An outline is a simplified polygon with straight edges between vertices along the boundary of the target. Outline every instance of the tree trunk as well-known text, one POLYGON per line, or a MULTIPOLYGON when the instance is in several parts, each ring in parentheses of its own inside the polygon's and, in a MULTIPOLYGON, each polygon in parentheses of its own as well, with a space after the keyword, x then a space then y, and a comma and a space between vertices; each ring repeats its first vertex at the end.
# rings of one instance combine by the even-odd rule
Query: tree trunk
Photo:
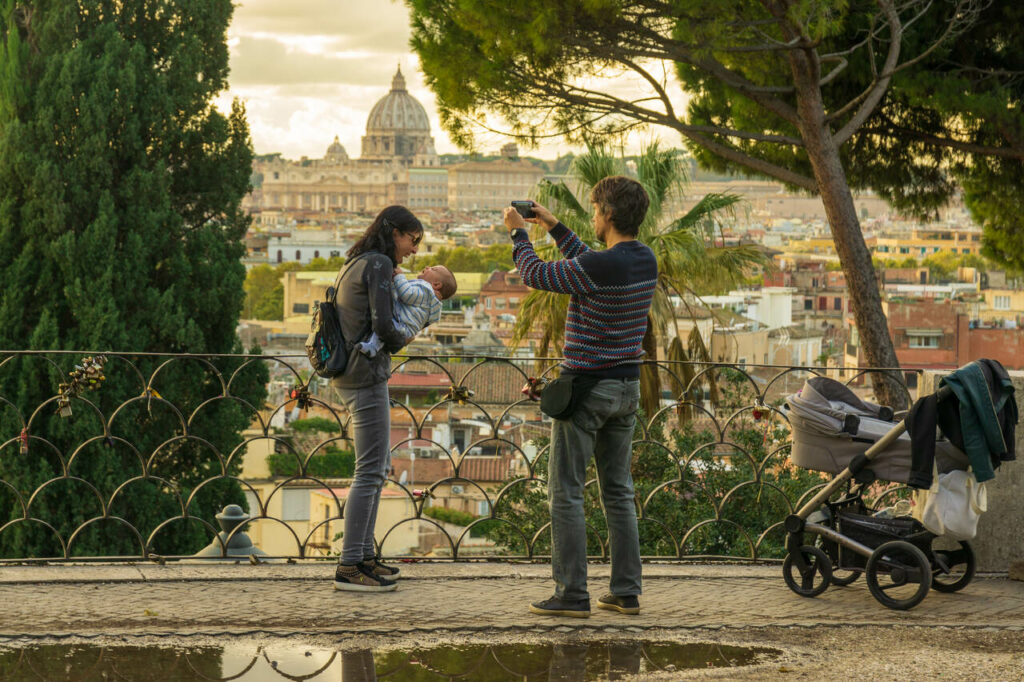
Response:
MULTIPOLYGON (((899 368, 898 362, 881 303, 880 291, 870 253, 865 243, 850 190, 837 148, 825 121, 817 70, 806 54, 796 53, 793 58, 800 131, 822 200, 853 305, 854 319, 869 368, 899 368)), ((876 398, 879 402, 899 410, 907 408, 907 396, 900 371, 870 373, 876 398)))

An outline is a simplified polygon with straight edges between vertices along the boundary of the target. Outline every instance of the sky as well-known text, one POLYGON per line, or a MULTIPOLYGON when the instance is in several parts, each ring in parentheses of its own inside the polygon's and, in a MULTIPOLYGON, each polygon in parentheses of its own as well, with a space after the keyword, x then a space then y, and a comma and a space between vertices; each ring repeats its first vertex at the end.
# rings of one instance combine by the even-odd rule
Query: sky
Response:
MULTIPOLYGON (((417 60, 408 45, 410 33, 407 9, 403 3, 385 0, 238 0, 229 33, 230 65, 229 89, 218 98, 217 105, 226 111, 236 96, 245 103, 256 154, 280 152, 287 158, 321 158, 336 134, 351 158, 359 157, 367 116, 374 103, 387 94, 397 67, 401 67, 409 92, 425 107, 431 122, 431 130, 438 153, 460 152, 441 128, 433 94, 425 85, 417 60)), ((643 142, 658 137, 663 143, 678 144, 678 137, 670 131, 646 131, 633 135, 626 148, 635 152, 643 142)), ((520 150, 531 155, 551 159, 574 148, 554 140, 534 150, 520 150)), ((639 88, 639 81, 618 78, 605 86, 624 95, 639 88)), ((508 140, 495 135, 481 136, 481 151, 495 151, 508 140)))

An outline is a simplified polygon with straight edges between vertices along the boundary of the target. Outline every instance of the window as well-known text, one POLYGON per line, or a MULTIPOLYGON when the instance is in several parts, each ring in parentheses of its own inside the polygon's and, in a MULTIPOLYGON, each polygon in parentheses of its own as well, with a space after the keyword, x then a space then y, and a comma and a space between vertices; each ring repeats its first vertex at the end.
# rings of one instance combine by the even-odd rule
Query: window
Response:
POLYGON ((492 309, 493 307, 493 299, 489 298, 487 298, 485 307, 488 309, 492 309))
POLYGON ((491 510, 490 503, 486 500, 478 500, 477 503, 477 516, 490 516, 491 510))
POLYGON ((277 263, 282 263, 283 261, 283 254, 281 250, 277 250, 277 263))
POLYGON ((1010 296, 1006 295, 996 295, 994 298, 994 308, 998 310, 1010 310, 1010 296))
POLYGON ((297 261, 301 261, 301 251, 297 249, 295 253, 295 260, 297 261))
POLYGON ((310 517, 310 493, 308 489, 286 489, 281 490, 282 498, 282 521, 308 521, 310 517))
POLYGON ((315 250, 314 253, 314 258, 318 258, 320 257, 320 253, 319 250, 315 250))
POLYGON ((244 490, 244 491, 248 513, 251 517, 257 517, 260 513, 259 499, 256 494, 249 490, 244 490))
POLYGON ((842 311, 842 297, 835 297, 833 301, 833 310, 838 311, 842 311))
POLYGON ((908 336, 909 344, 909 348, 939 348, 939 336, 920 336, 916 335, 914 336, 908 336))
POLYGON ((506 306, 506 299, 502 298, 499 298, 495 299, 495 307, 498 308, 505 308, 506 306))
POLYGON ((300 314, 305 314, 309 313, 309 303, 293 303, 293 313, 300 314))
POLYGON ((516 308, 519 304, 519 298, 517 297, 510 297, 509 300, 509 307, 516 308))
POLYGON ((813 308, 813 300, 809 298, 808 298, 804 300, 804 310, 812 310, 813 308))

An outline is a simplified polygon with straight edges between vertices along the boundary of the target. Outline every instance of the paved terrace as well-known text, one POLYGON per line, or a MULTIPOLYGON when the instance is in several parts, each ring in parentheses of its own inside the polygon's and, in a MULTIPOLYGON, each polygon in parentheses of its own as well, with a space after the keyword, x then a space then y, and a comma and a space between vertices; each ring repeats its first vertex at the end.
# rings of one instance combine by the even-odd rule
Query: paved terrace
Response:
MULTIPOLYGON (((595 609, 590 619, 539 617, 526 612, 528 602, 551 594, 548 565, 524 563, 405 563, 399 591, 371 596, 337 592, 331 587, 332 565, 303 563, 253 565, 224 564, 0 566, 0 638, 121 643, 158 639, 161 645, 206 639, 290 637, 340 648, 433 645, 456 641, 486 642, 584 640, 617 638, 759 644, 783 649, 784 659, 754 668, 698 671, 686 675, 732 679, 775 677, 816 678, 826 674, 865 679, 1019 679, 1024 676, 1024 582, 997 575, 980 576, 961 593, 932 593, 909 613, 886 610, 871 597, 862 579, 847 588, 831 588, 815 600, 798 597, 785 586, 779 566, 704 564, 647 564, 641 615, 629 616, 595 609)), ((608 565, 591 565, 591 591, 594 598, 605 592, 608 565)))

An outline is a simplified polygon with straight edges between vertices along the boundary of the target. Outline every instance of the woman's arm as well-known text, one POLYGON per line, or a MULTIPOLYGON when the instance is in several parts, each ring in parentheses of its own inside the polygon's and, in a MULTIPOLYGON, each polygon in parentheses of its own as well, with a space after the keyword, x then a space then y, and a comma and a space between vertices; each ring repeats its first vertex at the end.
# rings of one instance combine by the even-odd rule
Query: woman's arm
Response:
POLYGON ((392 284, 393 267, 388 256, 369 256, 363 275, 370 309, 372 329, 382 341, 386 350, 390 353, 396 352, 406 345, 409 340, 396 327, 394 321, 392 284))

